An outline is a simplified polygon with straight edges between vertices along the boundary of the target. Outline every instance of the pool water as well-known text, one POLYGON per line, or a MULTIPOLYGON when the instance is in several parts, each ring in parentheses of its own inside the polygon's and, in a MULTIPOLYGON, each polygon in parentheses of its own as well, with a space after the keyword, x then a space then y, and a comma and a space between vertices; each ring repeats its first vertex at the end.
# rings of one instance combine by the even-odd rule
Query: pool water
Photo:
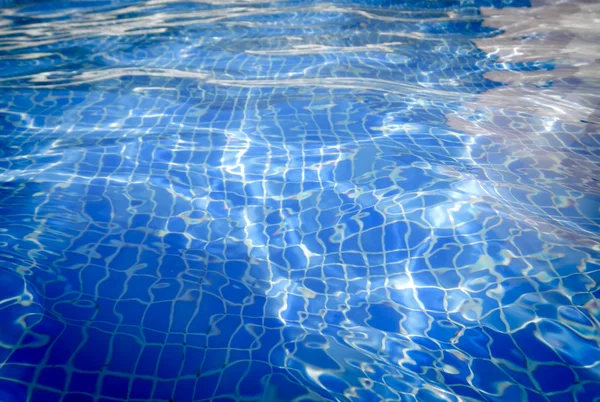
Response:
POLYGON ((524 0, 286 0, 115 0, 41 1, 0 0, 0 402, 232 401, 592 401, 600 395, 600 8, 594 1, 524 0))

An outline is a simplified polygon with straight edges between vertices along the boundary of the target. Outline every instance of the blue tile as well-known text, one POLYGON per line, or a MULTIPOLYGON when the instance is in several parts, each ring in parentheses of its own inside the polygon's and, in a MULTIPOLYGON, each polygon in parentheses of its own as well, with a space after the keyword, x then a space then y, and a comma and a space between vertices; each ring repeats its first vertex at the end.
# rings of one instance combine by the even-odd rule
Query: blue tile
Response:
POLYGON ((127 399, 128 395, 129 379, 125 377, 114 376, 110 375, 103 376, 101 387, 101 394, 108 397, 124 400, 127 399))

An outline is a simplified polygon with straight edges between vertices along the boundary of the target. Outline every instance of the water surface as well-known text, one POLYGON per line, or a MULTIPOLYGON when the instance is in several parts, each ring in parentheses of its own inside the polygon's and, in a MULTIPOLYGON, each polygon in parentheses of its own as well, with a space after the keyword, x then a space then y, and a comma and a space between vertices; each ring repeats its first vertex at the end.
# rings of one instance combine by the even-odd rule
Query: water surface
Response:
POLYGON ((0 12, 0 392, 1 402, 221 401, 591 401, 600 394, 600 97, 600 8, 595 2, 546 0, 261 1, 159 0, 37 1, 2 0, 0 12))

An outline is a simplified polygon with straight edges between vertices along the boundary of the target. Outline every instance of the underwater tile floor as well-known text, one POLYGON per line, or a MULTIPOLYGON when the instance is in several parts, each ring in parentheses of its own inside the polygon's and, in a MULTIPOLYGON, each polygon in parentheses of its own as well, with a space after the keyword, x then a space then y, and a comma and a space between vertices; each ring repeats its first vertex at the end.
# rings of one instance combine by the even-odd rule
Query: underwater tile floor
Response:
POLYGON ((42 1, 0 0, 0 402, 230 401, 594 401, 600 396, 600 65, 600 6, 595 1, 511 0, 286 0, 142 0, 42 1))

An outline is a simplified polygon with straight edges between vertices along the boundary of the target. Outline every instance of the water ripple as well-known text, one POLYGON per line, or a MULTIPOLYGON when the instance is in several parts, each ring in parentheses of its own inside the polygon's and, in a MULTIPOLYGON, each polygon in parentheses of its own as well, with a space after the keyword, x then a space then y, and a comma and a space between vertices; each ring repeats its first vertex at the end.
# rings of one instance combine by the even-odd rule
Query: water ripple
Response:
POLYGON ((597 4, 584 1, 532 0, 418 1, 110 0, 72 2, 0 0, 0 172, 0 401, 214 401, 218 400, 267 401, 335 400, 340 401, 592 401, 600 392, 600 139, 597 4))

